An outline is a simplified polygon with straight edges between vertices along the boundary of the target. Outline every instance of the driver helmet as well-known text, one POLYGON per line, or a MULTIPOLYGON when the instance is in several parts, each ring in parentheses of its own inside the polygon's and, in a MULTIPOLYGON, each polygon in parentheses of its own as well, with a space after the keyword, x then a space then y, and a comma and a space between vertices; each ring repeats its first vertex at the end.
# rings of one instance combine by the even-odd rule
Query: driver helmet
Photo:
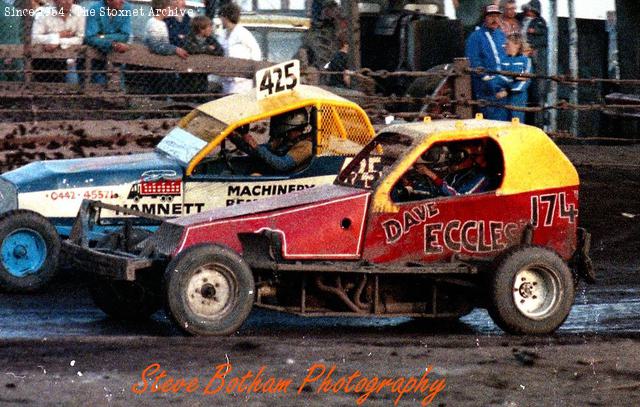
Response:
POLYGON ((304 107, 299 109, 273 117, 271 123, 271 134, 277 137, 283 137, 291 130, 303 129, 307 127, 309 123, 308 113, 304 107))
POLYGON ((425 164, 430 168, 434 170, 444 169, 450 165, 451 155, 448 146, 433 146, 419 157, 416 161, 417 164, 425 164))

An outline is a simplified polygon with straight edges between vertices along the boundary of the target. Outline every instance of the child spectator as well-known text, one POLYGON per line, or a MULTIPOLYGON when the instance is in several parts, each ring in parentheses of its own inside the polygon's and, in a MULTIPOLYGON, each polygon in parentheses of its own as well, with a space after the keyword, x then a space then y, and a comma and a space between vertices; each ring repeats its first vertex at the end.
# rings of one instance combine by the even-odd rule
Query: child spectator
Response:
MULTIPOLYGON (((203 16, 196 16, 191 20, 190 31, 185 43, 185 49, 191 54, 206 54, 216 56, 223 56, 224 52, 223 48, 213 35, 213 24, 210 18, 203 16)), ((188 93, 198 93, 207 92, 209 87, 207 74, 199 73, 182 74, 182 88, 188 93)))
MULTIPOLYGON (((515 33, 508 36, 505 48, 507 56, 502 60, 502 70, 517 73, 523 73, 530 74, 532 70, 532 64, 530 58, 524 55, 526 53, 527 45, 520 33, 515 33)), ((528 99, 528 88, 530 83, 530 79, 525 77, 515 77, 499 75, 498 80, 502 89, 496 94, 496 98, 504 100, 505 104, 520 107, 526 107, 528 99)), ((507 110, 507 121, 517 117, 524 124, 525 112, 519 111, 507 110)))
POLYGON ((220 44, 213 35, 213 23, 207 16, 196 16, 191 22, 191 29, 185 44, 185 49, 191 54, 207 54, 217 56, 224 56, 224 51, 220 44))

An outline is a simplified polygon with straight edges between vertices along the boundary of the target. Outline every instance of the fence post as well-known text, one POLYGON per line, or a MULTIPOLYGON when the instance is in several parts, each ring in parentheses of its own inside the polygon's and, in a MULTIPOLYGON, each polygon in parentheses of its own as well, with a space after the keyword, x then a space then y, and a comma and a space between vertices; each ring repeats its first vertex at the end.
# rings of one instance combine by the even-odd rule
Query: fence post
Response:
POLYGON ((469 67, 469 61, 465 58, 454 58, 454 82, 453 86, 454 90, 454 97, 456 101, 455 106, 455 113, 458 118, 473 118, 473 107, 466 102, 472 99, 471 76, 466 71, 469 67))
MULTIPOLYGON (((22 34, 23 52, 24 59, 23 61, 25 74, 24 79, 25 83, 27 84, 31 83, 32 77, 31 68, 32 70, 32 63, 31 52, 32 48, 31 35, 33 19, 30 13, 26 13, 23 17, 23 30, 22 34)), ((23 0, 18 2, 19 8, 22 10, 30 10, 33 8, 31 0, 23 0)))
MULTIPOLYGON (((576 22, 575 7, 575 0, 568 0, 569 16, 569 63, 570 73, 573 78, 577 78, 579 74, 578 47, 578 30, 576 22)), ((574 109, 571 112, 571 135, 578 136, 578 128, 579 112, 574 109)), ((577 105, 578 103, 578 86, 575 81, 571 86, 570 103, 577 105)))
MULTIPOLYGON (((557 6, 557 0, 549 0, 550 13, 548 29, 548 75, 554 78, 557 74, 558 48, 558 29, 557 6)), ((554 107, 549 110, 549 122, 545 130, 551 132, 555 132, 557 129, 557 111, 555 107, 557 101, 558 83, 551 79, 549 86, 549 91, 547 99, 547 105, 554 107)))

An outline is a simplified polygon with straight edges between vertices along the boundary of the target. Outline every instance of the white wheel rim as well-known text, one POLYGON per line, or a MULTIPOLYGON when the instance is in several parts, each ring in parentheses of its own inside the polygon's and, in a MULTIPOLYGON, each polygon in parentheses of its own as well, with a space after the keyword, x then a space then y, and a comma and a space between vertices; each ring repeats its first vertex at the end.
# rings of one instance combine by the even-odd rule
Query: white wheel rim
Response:
POLYGON ((530 319, 539 320, 546 318, 555 308, 559 302, 560 298, 560 283, 556 274, 552 272, 544 266, 533 266, 522 269, 516 273, 513 284, 513 298, 515 305, 519 312, 530 319))
POLYGON ((223 315, 230 306, 234 296, 233 292, 234 282, 232 278, 232 274, 229 270, 218 264, 207 264, 198 267, 188 280, 186 295, 187 304, 193 313, 200 317, 210 319, 214 319, 223 315))

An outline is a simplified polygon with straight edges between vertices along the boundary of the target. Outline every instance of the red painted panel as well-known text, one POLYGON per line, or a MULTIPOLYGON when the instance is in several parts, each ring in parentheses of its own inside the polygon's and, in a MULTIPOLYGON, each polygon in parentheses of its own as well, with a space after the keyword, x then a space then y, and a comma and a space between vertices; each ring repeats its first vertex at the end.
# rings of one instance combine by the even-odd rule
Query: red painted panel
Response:
POLYGON ((533 244, 544 246, 556 251, 565 260, 569 259, 575 250, 578 206, 578 186, 497 197, 494 193, 449 197, 402 204, 399 213, 373 215, 368 222, 368 233, 363 258, 375 262, 404 261, 449 261, 454 254, 491 258, 521 241, 523 229, 530 223, 534 226, 533 244))
POLYGON ((241 253, 241 246, 237 237, 238 233, 257 233, 264 230, 271 230, 281 234, 283 243, 283 257, 287 259, 359 259, 362 249, 362 237, 364 233, 365 219, 370 195, 368 192, 304 205, 230 219, 219 219, 209 222, 187 227, 177 252, 181 251, 190 246, 201 243, 216 243, 225 245, 241 253))

